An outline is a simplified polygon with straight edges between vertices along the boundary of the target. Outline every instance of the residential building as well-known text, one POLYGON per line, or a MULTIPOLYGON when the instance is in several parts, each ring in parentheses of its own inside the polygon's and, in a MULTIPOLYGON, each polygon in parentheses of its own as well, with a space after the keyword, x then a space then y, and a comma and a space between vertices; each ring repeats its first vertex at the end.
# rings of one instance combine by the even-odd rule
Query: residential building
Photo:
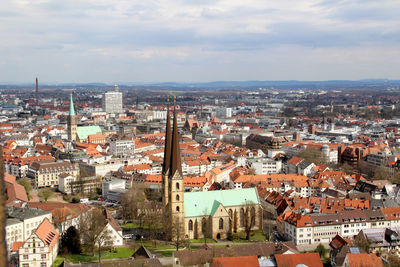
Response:
POLYGON ((124 139, 126 140, 116 140, 114 139, 110 141, 110 150, 109 150, 112 155, 123 156, 133 155, 135 151, 135 144, 134 140, 124 139))
POLYGON ((75 176, 79 176, 79 170, 78 166, 69 162, 65 161, 61 161, 59 162, 35 162, 29 167, 28 172, 28 178, 34 179, 36 188, 47 187, 57 187, 59 184, 59 178, 61 174, 69 174, 75 176))
MULTIPOLYGON (((52 219, 51 212, 40 210, 33 208, 24 208, 8 207, 8 217, 14 219, 21 221, 23 223, 22 240, 23 241, 27 239, 36 229, 40 224, 43 220, 47 218, 51 223, 52 219)), ((12 235, 12 232, 9 233, 12 235)), ((11 236, 10 239, 12 239, 11 236)))
POLYGON ((76 194, 81 193, 86 195, 91 193, 95 193, 98 188, 101 188, 101 177, 94 176, 84 177, 78 177, 68 174, 64 173, 60 175, 59 179, 59 183, 58 187, 59 191, 65 194, 76 194))
POLYGON ((254 159, 247 159, 247 167, 254 169, 255 174, 258 175, 269 174, 276 173, 280 173, 282 170, 282 161, 268 158, 258 158, 254 159))
POLYGON ((58 253, 58 246, 60 235, 50 221, 46 217, 41 223, 34 232, 32 232, 19 249, 18 253, 19 259, 19 266, 24 267, 51 267, 56 258, 58 253))

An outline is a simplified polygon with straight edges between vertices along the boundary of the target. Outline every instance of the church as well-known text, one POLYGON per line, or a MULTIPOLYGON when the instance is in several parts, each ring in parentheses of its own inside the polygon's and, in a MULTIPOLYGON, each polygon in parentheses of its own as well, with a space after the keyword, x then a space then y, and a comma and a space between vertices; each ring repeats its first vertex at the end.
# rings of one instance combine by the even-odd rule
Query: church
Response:
POLYGON ((256 188, 238 189, 213 191, 195 192, 185 192, 182 171, 178 129, 176 113, 174 109, 174 113, 172 131, 169 110, 167 116, 164 157, 162 175, 162 193, 163 203, 172 230, 171 238, 175 238, 178 234, 182 237, 193 239, 206 237, 216 239, 226 239, 231 234, 237 232, 243 232, 247 229, 256 230, 261 230, 263 224, 262 217, 262 210, 256 188))
POLYGON ((87 141, 89 135, 92 135, 97 134, 102 132, 100 127, 96 125, 88 126, 77 126, 76 117, 73 100, 72 93, 70 95, 70 105, 68 119, 68 126, 67 124, 68 132, 68 139, 71 141, 83 142, 87 141))

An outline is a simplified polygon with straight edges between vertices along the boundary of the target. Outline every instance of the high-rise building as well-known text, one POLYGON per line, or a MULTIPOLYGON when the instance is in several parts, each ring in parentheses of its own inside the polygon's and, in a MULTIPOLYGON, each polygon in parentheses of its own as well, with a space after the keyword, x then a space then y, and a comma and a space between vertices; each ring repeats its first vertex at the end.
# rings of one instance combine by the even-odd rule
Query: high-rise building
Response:
POLYGON ((72 93, 70 95, 70 105, 68 119, 68 139, 72 141, 76 141, 77 133, 77 128, 76 117, 75 113, 73 100, 72 93))
POLYGON ((122 92, 119 92, 118 84, 114 86, 114 91, 106 92, 103 96, 103 110, 107 113, 115 114, 118 113, 123 113, 122 96, 122 92))

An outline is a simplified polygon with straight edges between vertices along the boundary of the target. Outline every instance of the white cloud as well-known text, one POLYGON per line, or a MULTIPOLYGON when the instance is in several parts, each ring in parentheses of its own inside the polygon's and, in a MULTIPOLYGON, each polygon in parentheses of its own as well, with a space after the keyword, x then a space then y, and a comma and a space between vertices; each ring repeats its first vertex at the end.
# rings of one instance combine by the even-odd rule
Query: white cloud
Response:
POLYGON ((0 44, 0 80, 23 82, 32 80, 38 74, 44 81, 54 82, 85 81, 187 81, 247 79, 306 79, 310 80, 378 77, 399 78, 394 70, 400 56, 400 2, 393 0, 370 1, 366 0, 339 1, 293 0, 280 1, 270 0, 218 0, 153 0, 149 1, 129 0, 43 0, 39 1, 17 0, 3 0, 0 12, 0 33, 3 38, 0 44))

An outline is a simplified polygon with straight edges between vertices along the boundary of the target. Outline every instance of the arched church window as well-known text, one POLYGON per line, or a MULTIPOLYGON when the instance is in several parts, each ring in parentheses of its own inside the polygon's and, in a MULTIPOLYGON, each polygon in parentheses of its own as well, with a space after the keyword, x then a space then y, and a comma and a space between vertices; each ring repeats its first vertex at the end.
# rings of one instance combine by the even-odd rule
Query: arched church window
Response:
POLYGON ((189 226, 188 224, 189 231, 192 231, 193 229, 193 224, 192 220, 189 220, 189 226))
POLYGON ((220 218, 219 221, 219 229, 222 230, 223 228, 223 223, 224 223, 222 218, 220 218))

